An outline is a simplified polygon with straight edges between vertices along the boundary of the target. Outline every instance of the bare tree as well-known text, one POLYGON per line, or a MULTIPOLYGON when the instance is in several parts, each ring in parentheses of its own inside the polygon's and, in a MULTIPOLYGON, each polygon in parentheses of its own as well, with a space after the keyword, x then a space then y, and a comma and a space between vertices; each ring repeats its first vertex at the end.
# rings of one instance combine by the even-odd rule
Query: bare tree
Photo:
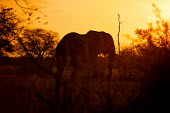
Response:
POLYGON ((120 41, 119 37, 120 33, 120 26, 122 22, 120 20, 120 14, 118 14, 118 25, 119 23, 118 28, 118 35, 117 33, 118 41, 118 53, 120 56, 120 41))

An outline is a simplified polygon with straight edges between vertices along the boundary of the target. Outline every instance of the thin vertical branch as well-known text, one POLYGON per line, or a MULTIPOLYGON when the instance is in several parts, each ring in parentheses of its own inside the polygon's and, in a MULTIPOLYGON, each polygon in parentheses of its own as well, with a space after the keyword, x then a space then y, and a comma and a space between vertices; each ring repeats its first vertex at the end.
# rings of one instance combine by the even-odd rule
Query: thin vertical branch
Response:
POLYGON ((120 20, 120 14, 118 14, 118 25, 119 23, 118 28, 118 35, 117 33, 118 41, 118 53, 120 56, 120 41, 119 37, 120 33, 120 25, 122 22, 120 20))

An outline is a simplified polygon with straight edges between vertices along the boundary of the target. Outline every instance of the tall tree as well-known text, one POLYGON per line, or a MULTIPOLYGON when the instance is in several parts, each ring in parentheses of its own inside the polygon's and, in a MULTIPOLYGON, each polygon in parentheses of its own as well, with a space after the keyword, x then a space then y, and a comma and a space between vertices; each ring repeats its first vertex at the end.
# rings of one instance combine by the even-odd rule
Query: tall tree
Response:
MULTIPOLYGON (((22 39, 25 46, 30 54, 34 56, 41 57, 48 57, 52 55, 58 41, 58 33, 52 31, 39 28, 34 28, 36 29, 25 29, 22 35, 22 39)), ((18 47, 21 48, 23 47, 18 47)), ((24 53, 24 50, 23 51, 24 53)))
POLYGON ((15 15, 12 8, 7 8, 3 6, 1 6, 0 9, 0 56, 8 55, 6 53, 10 52, 10 53, 14 51, 13 47, 12 42, 17 34, 18 32, 19 26, 18 28, 18 23, 20 23, 20 21, 17 16, 16 13, 15 15))

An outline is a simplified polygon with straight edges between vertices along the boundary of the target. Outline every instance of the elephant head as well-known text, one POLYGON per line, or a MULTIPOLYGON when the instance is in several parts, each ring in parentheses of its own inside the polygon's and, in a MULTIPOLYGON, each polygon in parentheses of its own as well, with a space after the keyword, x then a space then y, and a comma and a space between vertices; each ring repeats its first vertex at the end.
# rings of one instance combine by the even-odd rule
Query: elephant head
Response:
POLYGON ((115 57, 115 48, 113 39, 111 35, 105 32, 89 31, 88 33, 87 31, 86 38, 88 45, 89 54, 89 58, 95 65, 95 62, 98 56, 98 54, 103 53, 104 55, 107 54, 109 55, 109 62, 108 66, 109 70, 109 76, 110 78, 112 74, 112 70, 115 57))

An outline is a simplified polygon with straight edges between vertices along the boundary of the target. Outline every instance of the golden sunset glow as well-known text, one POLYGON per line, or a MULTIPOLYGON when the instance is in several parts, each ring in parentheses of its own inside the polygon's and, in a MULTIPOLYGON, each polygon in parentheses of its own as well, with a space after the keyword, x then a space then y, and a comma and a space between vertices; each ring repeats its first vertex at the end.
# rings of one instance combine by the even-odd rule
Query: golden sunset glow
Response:
MULTIPOLYGON (((104 31, 110 33, 113 37, 116 43, 117 39, 118 26, 117 13, 121 14, 120 15, 120 19, 122 22, 121 27, 120 38, 120 42, 122 43, 126 43, 128 42, 126 38, 125 39, 126 34, 128 34, 134 36, 134 30, 137 28, 145 28, 147 27, 147 23, 154 21, 155 19, 152 9, 152 4, 154 3, 155 4, 161 9, 162 13, 161 13, 163 18, 168 19, 170 14, 169 0, 141 0, 143 1, 135 0, 87 0, 83 1, 77 0, 42 0, 39 4, 43 13, 47 15, 47 17, 43 17, 42 16, 41 21, 48 22, 45 26, 43 22, 33 25, 33 27, 41 27, 55 31, 59 33, 60 38, 61 38, 66 34, 70 32, 86 33, 87 31, 92 30, 104 31)), ((3 3, 10 5, 9 6, 13 5, 16 7, 15 3, 7 1, 3 3)))

